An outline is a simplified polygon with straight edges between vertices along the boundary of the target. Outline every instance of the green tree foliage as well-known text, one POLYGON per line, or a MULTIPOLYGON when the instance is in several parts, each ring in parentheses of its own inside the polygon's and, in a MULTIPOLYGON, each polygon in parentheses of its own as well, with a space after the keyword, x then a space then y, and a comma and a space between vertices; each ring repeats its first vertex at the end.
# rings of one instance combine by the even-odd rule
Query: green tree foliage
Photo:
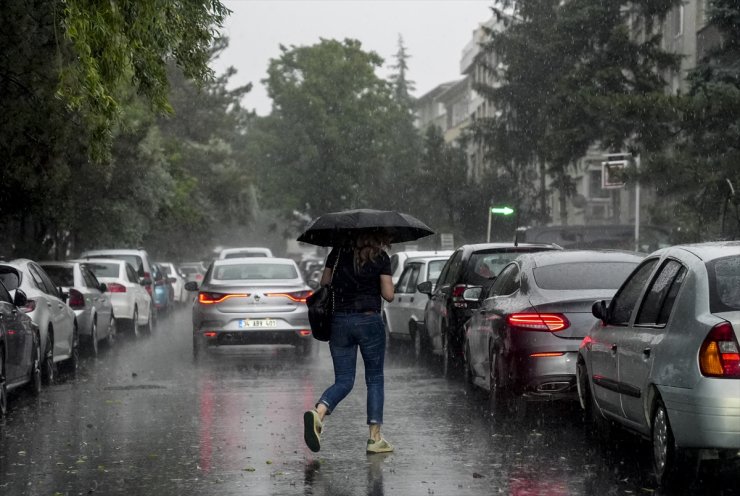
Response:
POLYGON ((717 43, 698 64, 689 77, 689 90, 681 99, 681 117, 677 126, 676 145, 662 155, 654 155, 646 164, 646 169, 641 176, 643 181, 648 181, 659 190, 659 201, 654 215, 678 230, 681 240, 692 241, 721 238, 726 239, 740 239, 740 4, 732 0, 715 0, 708 4, 708 24, 717 36, 717 43))
POLYGON ((531 169, 521 174, 529 176, 535 168, 541 179, 537 220, 545 222, 548 218, 544 174, 549 175, 558 191, 561 206, 574 191, 570 168, 594 144, 609 151, 658 149, 671 130, 673 102, 664 95, 663 73, 675 67, 677 58, 666 53, 660 48, 660 38, 652 28, 676 2, 665 0, 595 2, 591 0, 524 0, 514 5, 509 1, 500 2, 497 12, 507 29, 490 31, 490 42, 486 44, 483 65, 500 84, 476 87, 500 111, 497 117, 481 120, 476 128, 476 135, 484 144, 495 167, 531 169))
POLYGON ((273 103, 272 115, 256 122, 250 145, 260 173, 259 183, 264 203, 288 214, 295 210, 313 215, 325 212, 360 207, 392 208, 401 206, 407 199, 400 188, 408 183, 397 180, 405 175, 402 169, 414 167, 412 163, 404 163, 398 147, 409 143, 399 143, 393 133, 401 126, 407 129, 411 122, 409 108, 395 100, 392 86, 374 73, 383 61, 375 52, 364 52, 357 40, 323 40, 313 46, 281 47, 281 55, 270 62, 266 84, 273 103))

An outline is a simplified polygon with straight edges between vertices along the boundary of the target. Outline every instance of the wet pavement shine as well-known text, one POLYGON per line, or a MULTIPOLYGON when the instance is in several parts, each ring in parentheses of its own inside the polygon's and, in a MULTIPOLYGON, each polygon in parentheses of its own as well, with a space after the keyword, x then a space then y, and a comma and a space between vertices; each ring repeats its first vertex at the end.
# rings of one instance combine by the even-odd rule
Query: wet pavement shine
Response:
MULTIPOLYGON (((444 378, 434 363, 415 364, 403 350, 388 354, 386 370, 385 437, 397 447, 394 454, 366 455, 365 389, 361 366, 352 393, 327 420, 320 453, 311 453, 303 443, 302 413, 311 407, 334 378, 327 344, 318 342, 315 355, 300 359, 291 347, 230 347, 220 349, 195 365, 192 358, 189 310, 182 309, 162 322, 153 335, 135 339, 122 336, 111 349, 104 349, 97 359, 84 358, 77 377, 64 377, 36 399, 22 393, 11 394, 9 415, 0 425, 0 495, 294 495, 373 496, 396 495, 568 495, 673 494, 656 488, 650 476, 649 444, 632 436, 615 436, 602 444, 590 438, 575 405, 541 404, 528 409, 526 419, 508 423, 493 423, 484 393, 466 390, 460 378, 444 378)), ((699 482, 685 491, 689 494, 740 495, 740 465, 704 463, 699 482)))

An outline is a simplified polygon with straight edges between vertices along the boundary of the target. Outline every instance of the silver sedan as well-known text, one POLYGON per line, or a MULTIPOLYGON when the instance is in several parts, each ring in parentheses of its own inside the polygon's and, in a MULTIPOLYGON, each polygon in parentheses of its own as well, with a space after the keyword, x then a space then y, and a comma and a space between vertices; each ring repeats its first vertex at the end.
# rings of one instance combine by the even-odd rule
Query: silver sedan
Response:
POLYGON ((266 257, 216 260, 206 274, 200 287, 194 280, 186 284, 186 289, 199 292, 193 306, 193 355, 197 358, 202 351, 210 347, 228 345, 267 344, 281 344, 294 345, 300 354, 310 354, 312 340, 306 303, 306 299, 312 292, 301 276, 294 260, 266 257))
POLYGON ((652 440, 654 472, 659 483, 674 483, 696 474, 699 460, 710 458, 726 460, 740 453, 740 241, 677 246, 653 252, 626 280, 609 304, 600 300, 594 304, 593 313, 600 320, 582 342, 577 363, 577 384, 581 405, 597 426, 596 432, 606 429, 605 419, 613 421, 652 440))

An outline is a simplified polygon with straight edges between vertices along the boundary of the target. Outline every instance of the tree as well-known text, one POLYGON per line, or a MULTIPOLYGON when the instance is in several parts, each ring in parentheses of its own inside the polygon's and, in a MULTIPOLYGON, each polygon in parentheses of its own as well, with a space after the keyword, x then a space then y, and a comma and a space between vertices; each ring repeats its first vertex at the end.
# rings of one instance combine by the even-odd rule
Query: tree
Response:
POLYGON ((391 85, 374 73, 383 61, 375 52, 365 52, 357 40, 322 40, 313 46, 281 47, 281 55, 270 62, 266 82, 269 96, 273 99, 272 115, 256 122, 251 141, 251 154, 257 162, 259 170, 259 183, 264 203, 289 215, 295 210, 312 215, 330 211, 359 207, 383 207, 389 204, 388 180, 395 175, 392 142, 392 122, 404 113, 394 99, 391 85))

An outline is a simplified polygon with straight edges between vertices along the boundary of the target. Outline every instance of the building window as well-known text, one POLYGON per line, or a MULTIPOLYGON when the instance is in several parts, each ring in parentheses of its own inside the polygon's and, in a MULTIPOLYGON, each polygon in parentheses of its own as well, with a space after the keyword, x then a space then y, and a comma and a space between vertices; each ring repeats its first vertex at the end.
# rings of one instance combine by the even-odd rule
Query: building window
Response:
POLYGON ((683 35, 684 19, 684 7, 685 6, 681 5, 672 11, 672 31, 675 38, 677 38, 683 35))
POLYGON ((610 198, 610 191, 606 189, 602 188, 602 172, 600 168, 596 170, 591 170, 588 172, 589 176, 589 187, 588 194, 591 199, 606 199, 610 198))

